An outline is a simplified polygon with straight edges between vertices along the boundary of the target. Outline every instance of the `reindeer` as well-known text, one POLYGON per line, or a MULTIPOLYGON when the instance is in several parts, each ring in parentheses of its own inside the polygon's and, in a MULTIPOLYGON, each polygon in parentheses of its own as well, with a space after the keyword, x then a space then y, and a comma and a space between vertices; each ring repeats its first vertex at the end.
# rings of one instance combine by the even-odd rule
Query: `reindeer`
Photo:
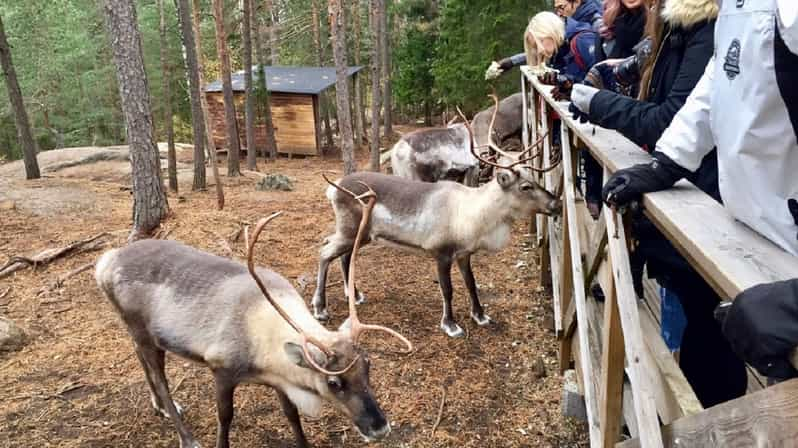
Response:
MULTIPOLYGON (((412 352, 412 344, 400 334, 385 327, 359 323, 354 303, 354 289, 350 297, 350 319, 336 331, 329 331, 311 316, 302 298, 285 278, 273 271, 253 266, 253 248, 263 227, 275 217, 277 213, 258 222, 251 241, 245 229, 248 266, 203 252, 173 241, 145 240, 107 252, 97 261, 96 278, 99 286, 122 318, 132 338, 149 386, 152 405, 157 413, 172 419, 177 429, 181 448, 194 448, 199 446, 182 420, 182 408, 171 399, 164 368, 166 351, 207 366, 212 370, 215 381, 218 418, 217 448, 226 447, 233 415, 233 393, 239 383, 265 384, 275 390, 299 447, 308 447, 298 414, 318 415, 325 400, 352 420, 357 431, 368 441, 380 439, 390 433, 390 426, 372 391, 369 380, 369 358, 358 346, 359 336, 368 331, 384 331, 400 339, 412 352)), ((367 225, 376 196, 369 190, 353 199, 364 203, 359 234, 367 225)), ((348 283, 354 286, 354 259, 361 239, 358 235, 354 241, 348 283)))
MULTIPOLYGON (((348 270, 361 212, 350 197, 363 191, 362 184, 368 184, 382 198, 375 208, 371 224, 367 229, 364 244, 371 242, 427 254, 436 260, 439 283, 443 299, 443 314, 440 327, 450 337, 463 336, 463 330, 455 321, 452 309, 451 266, 456 262, 467 287, 471 302, 471 317, 480 326, 489 324, 491 320, 484 312, 479 300, 471 262, 472 255, 480 251, 496 252, 508 245, 513 220, 536 213, 553 214, 560 212, 561 202, 535 182, 532 171, 548 171, 554 167, 539 169, 524 164, 536 156, 523 157, 511 163, 500 164, 480 156, 471 144, 471 153, 478 159, 499 169, 496 178, 476 189, 448 181, 430 183, 370 172, 358 172, 331 183, 326 193, 332 205, 336 219, 336 232, 326 239, 321 249, 316 291, 311 302, 314 315, 319 320, 329 319, 326 303, 326 280, 329 263, 339 256, 344 273, 348 270)), ((362 302, 365 298, 356 290, 357 302, 362 302)), ((489 138, 490 145, 498 152, 503 152, 489 138)))
POLYGON ((451 180, 471 186, 477 186, 478 159, 471 154, 470 146, 474 144, 481 147, 489 144, 489 129, 493 128, 493 133, 500 144, 506 139, 520 134, 522 123, 522 93, 517 93, 501 100, 498 105, 484 110, 475 115, 472 123, 473 135, 468 128, 468 123, 450 123, 444 128, 420 129, 404 135, 393 147, 391 153, 391 166, 394 174, 404 178, 429 182, 436 182, 440 180, 451 180), (495 126, 489 127, 492 115, 495 126))

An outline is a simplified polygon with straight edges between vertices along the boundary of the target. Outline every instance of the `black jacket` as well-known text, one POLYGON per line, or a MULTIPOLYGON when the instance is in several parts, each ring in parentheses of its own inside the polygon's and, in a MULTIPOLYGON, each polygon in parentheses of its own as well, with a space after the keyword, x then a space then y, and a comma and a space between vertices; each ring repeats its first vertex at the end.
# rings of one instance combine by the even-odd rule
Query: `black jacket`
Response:
POLYGON ((654 149, 657 141, 684 103, 704 72, 705 68, 713 53, 714 41, 714 19, 700 23, 688 29, 676 27, 668 31, 656 60, 648 94, 648 101, 641 101, 608 91, 599 91, 591 101, 589 115, 590 121, 603 127, 616 130, 637 144, 650 151, 654 149))
MULTIPOLYGON (((609 91, 599 91, 591 101, 589 117, 591 121, 603 127, 616 130, 648 151, 654 150, 657 141, 676 115, 700 79, 713 53, 714 43, 714 19, 702 21, 688 28, 666 26, 666 35, 658 55, 653 55, 656 59, 648 94, 648 101, 641 101, 609 91)), ((640 216, 633 221, 633 231, 640 243, 636 252, 634 264, 647 263, 649 276, 656 278, 666 288, 681 277, 681 273, 692 270, 690 265, 648 219, 640 216)), ((705 157, 700 168, 686 178, 719 202, 717 154, 713 151, 705 157)))
POLYGON ((631 56, 635 53, 634 48, 644 37, 645 20, 646 16, 641 10, 633 11, 624 10, 615 20, 613 26, 613 30, 614 37, 610 40, 599 37, 599 43, 596 48, 597 60, 599 62, 608 59, 616 59, 625 58, 631 56))

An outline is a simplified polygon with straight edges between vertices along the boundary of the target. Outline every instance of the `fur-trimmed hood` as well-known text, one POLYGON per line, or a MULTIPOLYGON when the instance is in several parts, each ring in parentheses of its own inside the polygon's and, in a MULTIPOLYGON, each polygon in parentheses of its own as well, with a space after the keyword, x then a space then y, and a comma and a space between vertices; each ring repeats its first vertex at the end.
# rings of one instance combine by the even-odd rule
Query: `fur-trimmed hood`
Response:
POLYGON ((670 25, 688 28, 703 21, 714 19, 718 16, 719 6, 717 0, 666 0, 662 14, 664 18, 670 25))

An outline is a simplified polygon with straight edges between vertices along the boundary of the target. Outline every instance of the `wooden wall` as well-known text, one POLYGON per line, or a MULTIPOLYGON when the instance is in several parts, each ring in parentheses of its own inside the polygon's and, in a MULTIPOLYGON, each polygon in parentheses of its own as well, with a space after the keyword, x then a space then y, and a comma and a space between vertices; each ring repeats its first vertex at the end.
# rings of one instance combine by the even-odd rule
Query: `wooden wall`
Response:
MULTIPOLYGON (((317 104, 317 96, 309 95, 278 93, 271 93, 271 107, 277 142, 279 152, 287 154, 319 155, 319 132, 317 104)), ((206 92, 212 122, 214 139, 217 148, 227 148, 223 96, 221 92, 206 92)), ((246 148, 244 109, 244 92, 235 92, 235 98, 239 135, 242 149, 246 148)), ((255 127, 256 144, 258 148, 264 148, 266 135, 264 125, 260 124, 255 127)))

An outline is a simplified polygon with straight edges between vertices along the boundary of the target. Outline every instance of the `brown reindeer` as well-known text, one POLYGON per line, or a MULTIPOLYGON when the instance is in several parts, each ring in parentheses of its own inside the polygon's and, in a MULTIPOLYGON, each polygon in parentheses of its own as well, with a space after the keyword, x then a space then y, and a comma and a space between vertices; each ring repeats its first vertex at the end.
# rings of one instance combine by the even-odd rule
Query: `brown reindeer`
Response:
MULTIPOLYGON (((473 188, 452 182, 429 183, 371 172, 360 172, 349 175, 330 185, 327 190, 336 218, 336 232, 326 239, 321 250, 316 290, 311 303, 314 315, 319 320, 327 320, 326 280, 329 264, 340 256, 343 272, 348 271, 361 213, 351 194, 341 193, 348 190, 358 194, 364 191, 363 184, 367 184, 382 198, 375 208, 371 223, 366 230, 364 243, 373 242, 429 255, 436 260, 440 287, 443 298, 443 314, 440 326, 447 335, 454 337, 463 335, 463 331, 455 321, 452 308, 451 266, 456 262, 466 284, 471 300, 471 317, 479 325, 487 325, 491 320, 484 312, 479 300, 471 262, 472 255, 481 251, 495 252, 508 245, 513 221, 519 218, 529 218, 533 213, 556 214, 561 210, 561 202, 535 182, 532 171, 546 171, 553 168, 538 169, 526 164, 537 155, 526 157, 527 149, 512 163, 500 164, 482 157, 471 144, 471 154, 485 163, 498 168, 496 177, 480 187, 473 188)), ((504 152, 489 137, 489 144, 496 152, 511 157, 504 152)), ((357 301, 362 302, 363 296, 356 291, 357 301)))
MULTIPOLYGON (((144 240, 104 253, 97 263, 96 278, 99 286, 122 318, 132 338, 149 386, 152 404, 156 412, 173 419, 183 448, 199 446, 181 418, 181 408, 171 398, 164 369, 166 351, 210 367, 215 380, 218 418, 217 448, 228 447, 228 437, 233 416, 233 393, 239 383, 254 383, 270 386, 276 391, 299 447, 308 447, 298 414, 317 415, 326 400, 352 421, 358 432, 368 441, 380 439, 390 433, 390 427, 369 385, 369 357, 358 345, 359 335, 376 329, 396 336, 412 350, 411 342, 386 327, 360 324, 354 304, 354 290, 350 291, 350 320, 336 331, 328 330, 312 317, 301 297, 286 279, 275 272, 253 266, 253 248, 263 227, 278 213, 258 222, 252 240, 246 234, 248 266, 203 252, 173 241, 144 240)), ((352 200, 364 202, 361 221, 353 241, 352 260, 348 282, 354 286, 354 259, 360 237, 367 225, 376 196, 366 188, 365 193, 352 200)))

